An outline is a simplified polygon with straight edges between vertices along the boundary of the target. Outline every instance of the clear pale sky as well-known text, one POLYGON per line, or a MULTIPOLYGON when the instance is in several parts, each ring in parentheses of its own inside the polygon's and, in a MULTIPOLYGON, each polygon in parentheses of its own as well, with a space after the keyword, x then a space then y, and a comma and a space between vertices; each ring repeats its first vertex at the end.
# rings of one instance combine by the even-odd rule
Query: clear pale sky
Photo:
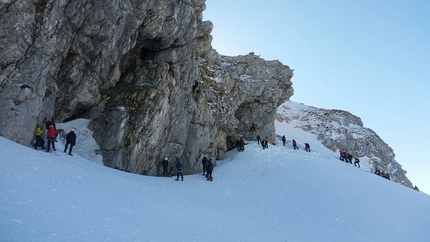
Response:
POLYGON ((402 165, 409 179, 423 191, 430 194, 430 160, 429 156, 430 120, 430 0, 402 0, 269 0, 265 1, 243 0, 206 0, 207 9, 203 12, 204 20, 209 20, 214 24, 212 45, 220 54, 229 56, 244 55, 253 52, 267 60, 278 60, 294 69, 293 86, 295 93, 291 100, 320 108, 346 110, 361 118, 365 127, 372 129, 394 150, 396 161, 402 165))

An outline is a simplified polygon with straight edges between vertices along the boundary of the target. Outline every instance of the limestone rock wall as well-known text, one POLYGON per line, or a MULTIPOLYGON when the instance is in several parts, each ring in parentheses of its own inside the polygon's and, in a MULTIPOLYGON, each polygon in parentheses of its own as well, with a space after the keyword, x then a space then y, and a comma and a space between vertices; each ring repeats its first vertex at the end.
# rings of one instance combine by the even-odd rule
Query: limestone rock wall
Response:
POLYGON ((249 140, 257 134, 248 132, 251 122, 257 122, 259 132, 272 138, 274 134, 273 121, 277 106, 293 95, 291 79, 293 74, 289 67, 277 61, 266 61, 253 54, 235 57, 219 56, 211 46, 213 24, 209 21, 203 21, 206 0, 131 0, 127 1, 107 0, 38 0, 6 0, 0 2, 0 101, 0 135, 23 144, 28 144, 32 138, 35 124, 52 117, 61 122, 81 118, 92 118, 90 125, 104 159, 105 165, 141 174, 155 175, 160 174, 160 160, 165 157, 170 158, 171 164, 179 157, 184 163, 184 173, 200 172, 202 156, 207 156, 214 159, 221 159, 228 148, 231 140, 242 134, 249 140), (195 81, 199 86, 193 91, 195 81))

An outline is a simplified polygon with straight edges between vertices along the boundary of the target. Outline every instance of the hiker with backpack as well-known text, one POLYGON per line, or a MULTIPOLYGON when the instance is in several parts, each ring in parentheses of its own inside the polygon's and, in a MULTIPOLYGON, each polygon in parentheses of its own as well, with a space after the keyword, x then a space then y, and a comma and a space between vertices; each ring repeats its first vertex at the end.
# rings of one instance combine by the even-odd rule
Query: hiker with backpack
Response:
POLYGON ((360 167, 360 161, 358 157, 354 157, 354 166, 358 167, 356 166, 358 166, 359 169, 360 167))
POLYGON ((346 161, 346 156, 344 151, 340 151, 340 155, 339 159, 342 161, 346 161))
POLYGON ((383 171, 381 174, 381 176, 389 180, 390 180, 390 176, 387 172, 383 171))
POLYGON ((73 127, 67 135, 66 138, 66 143, 64 151, 66 154, 68 146, 70 145, 70 148, 68 153, 70 156, 74 156, 72 154, 72 149, 74 145, 75 147, 76 141, 76 137, 75 130, 73 127))
POLYGON ((348 153, 346 153, 346 159, 347 163, 348 163, 352 164, 352 158, 353 158, 352 154, 348 153))
POLYGON ((207 164, 206 166, 206 170, 207 174, 206 176, 207 180, 212 181, 213 179, 212 174, 213 168, 213 164, 211 159, 209 159, 207 164))
POLYGON ((201 175, 206 175, 206 167, 208 162, 208 158, 207 157, 203 157, 202 162, 203 170, 203 174, 201 175))
POLYGON ((375 168, 375 170, 374 174, 379 175, 377 176, 381 176, 381 173, 379 169, 377 168, 375 168))
POLYGON ((37 124, 34 135, 35 135, 35 140, 34 149, 38 150, 37 149, 37 147, 39 146, 43 147, 41 148, 43 149, 47 148, 44 146, 45 142, 41 136, 43 133, 42 129, 41 128, 42 125, 41 124, 37 124))
POLYGON ((163 175, 164 177, 168 176, 168 167, 169 161, 168 163, 168 158, 166 157, 162 162, 163 171, 163 175))
POLYGON ((240 152, 244 150, 244 148, 242 139, 238 139, 236 142, 236 146, 238 151, 240 152))
POLYGON ((292 140, 293 146, 293 147, 295 150, 300 148, 297 146, 297 141, 296 143, 295 139, 292 140))
MULTIPOLYGON (((49 130, 50 126, 53 126, 54 129, 57 130, 56 128, 56 124, 55 119, 52 118, 51 120, 47 120, 45 124, 46 131, 47 130, 49 130)), ((57 142, 58 132, 57 134, 56 132, 54 141, 57 142)))
POLYGON ((263 150, 266 148, 267 142, 264 138, 261 142, 261 144, 263 148, 263 150))
POLYGON ((309 143, 305 143, 305 149, 307 152, 311 152, 309 143))
POLYGON ((55 119, 50 119, 52 120, 47 120, 45 124, 45 127, 47 131, 51 125, 56 129, 56 126, 55 119))
POLYGON ((50 150, 51 144, 53 149, 55 152, 56 150, 55 146, 56 134, 57 134, 56 130, 53 125, 50 125, 48 130, 47 133, 47 137, 48 143, 46 152, 49 152, 50 150))
POLYGON ((247 143, 246 142, 244 138, 242 136, 241 141, 241 151, 244 152, 245 148, 244 148, 247 143))
POLYGON ((286 146, 286 136, 284 135, 283 134, 282 139, 283 145, 286 146))
POLYGON ((176 177, 175 181, 179 181, 179 176, 181 176, 181 180, 183 181, 182 167, 183 167, 183 166, 180 160, 179 159, 178 157, 176 166, 177 174, 177 179, 176 177))

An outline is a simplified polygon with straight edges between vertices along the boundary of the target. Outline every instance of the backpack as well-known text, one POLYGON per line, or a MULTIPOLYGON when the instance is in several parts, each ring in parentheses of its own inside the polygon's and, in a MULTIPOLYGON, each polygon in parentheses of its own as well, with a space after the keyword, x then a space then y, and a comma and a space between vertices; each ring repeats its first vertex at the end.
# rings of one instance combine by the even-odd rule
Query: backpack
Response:
POLYGON ((209 162, 206 168, 208 171, 212 171, 213 169, 213 163, 209 162))

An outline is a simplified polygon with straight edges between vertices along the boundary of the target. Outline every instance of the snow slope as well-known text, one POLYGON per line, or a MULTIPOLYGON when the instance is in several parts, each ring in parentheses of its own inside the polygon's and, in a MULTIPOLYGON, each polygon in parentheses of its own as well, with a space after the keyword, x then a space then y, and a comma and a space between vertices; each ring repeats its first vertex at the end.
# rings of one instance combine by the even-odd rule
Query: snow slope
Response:
MULTIPOLYGON (((214 169, 214 182, 209 182, 200 174, 186 175, 183 182, 171 178, 142 176, 109 168, 83 158, 79 151, 94 146, 87 139, 85 144, 79 135, 75 155, 71 157, 61 151, 64 146, 59 142, 55 153, 33 150, 0 137, 0 241, 6 242, 27 241, 238 241, 420 241, 430 241, 430 198, 427 194, 421 193, 340 161, 336 155, 318 142, 314 136, 301 130, 277 123, 277 133, 297 140, 301 149, 294 151, 291 145, 283 146, 280 141, 264 150, 255 142, 249 142, 244 152, 231 151, 226 153, 226 157, 214 169), (311 143, 312 153, 304 152, 303 142, 311 143)), ((66 130, 71 126, 76 127, 78 132, 85 129, 74 124, 63 125, 66 130)))

